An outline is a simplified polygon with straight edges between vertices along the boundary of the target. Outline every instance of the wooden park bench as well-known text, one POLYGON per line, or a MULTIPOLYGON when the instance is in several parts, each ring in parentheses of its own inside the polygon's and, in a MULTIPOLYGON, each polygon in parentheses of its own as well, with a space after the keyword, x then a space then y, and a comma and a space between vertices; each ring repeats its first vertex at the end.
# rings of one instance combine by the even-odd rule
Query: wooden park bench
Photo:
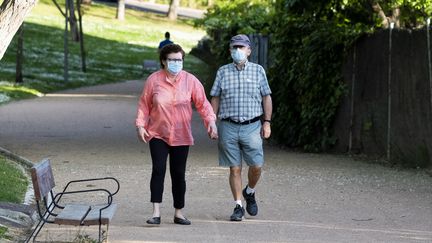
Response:
POLYGON ((153 72, 158 70, 159 68, 159 63, 155 60, 147 60, 147 59, 143 61, 143 66, 142 64, 143 69, 142 74, 143 75, 147 72, 153 72))
POLYGON ((113 196, 119 191, 120 185, 117 179, 110 177, 86 179, 69 181, 62 191, 56 194, 53 190, 55 184, 51 166, 49 159, 45 159, 31 168, 31 175, 34 191, 37 209, 40 219, 26 242, 28 242, 33 238, 34 243, 38 234, 46 223, 61 225, 86 226, 95 225, 99 225, 99 243, 102 239, 102 225, 106 225, 106 240, 108 236, 108 230, 109 224, 112 219, 117 207, 113 200, 113 196), (96 180, 104 183, 109 182, 113 188, 113 192, 105 188, 96 187, 91 189, 75 190, 69 189, 73 187, 89 187, 84 183, 93 182, 97 184, 96 180), (98 202, 92 202, 95 200, 88 200, 94 194, 104 194, 102 203, 99 195, 98 202), (66 203, 71 195, 72 198, 74 195, 79 197, 78 203, 75 196, 75 203, 66 203))

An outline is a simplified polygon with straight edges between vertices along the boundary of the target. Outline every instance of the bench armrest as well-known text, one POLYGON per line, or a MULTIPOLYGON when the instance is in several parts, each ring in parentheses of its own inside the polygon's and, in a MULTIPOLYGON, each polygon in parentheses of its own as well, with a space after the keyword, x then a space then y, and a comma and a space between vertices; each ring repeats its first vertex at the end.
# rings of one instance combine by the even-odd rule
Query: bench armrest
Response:
POLYGON ((60 204, 60 201, 63 195, 77 194, 84 193, 101 192, 105 192, 107 195, 107 207, 112 204, 113 196, 114 194, 107 190, 102 188, 97 188, 95 189, 78 190, 72 191, 64 191, 56 194, 53 200, 53 201, 56 207, 60 208, 64 208, 65 207, 60 204))
POLYGON ((87 179, 75 180, 69 181, 65 187, 64 186, 63 192, 65 192, 69 186, 70 185, 76 183, 80 183, 92 181, 110 180, 114 181, 116 185, 117 186, 115 191, 109 193, 113 196, 118 193, 118 192, 120 188, 120 184, 118 180, 116 178, 112 177, 104 177, 102 178, 95 178, 87 179))

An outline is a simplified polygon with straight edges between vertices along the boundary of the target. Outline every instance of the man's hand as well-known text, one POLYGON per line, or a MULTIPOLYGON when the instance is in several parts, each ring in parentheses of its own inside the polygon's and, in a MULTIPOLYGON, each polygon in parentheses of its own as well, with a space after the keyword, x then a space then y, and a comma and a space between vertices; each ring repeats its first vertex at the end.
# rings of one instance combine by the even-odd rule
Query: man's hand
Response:
POLYGON ((213 121, 209 123, 207 131, 210 138, 213 139, 217 139, 218 137, 217 127, 215 121, 213 121))
POLYGON ((146 137, 150 136, 149 135, 145 128, 141 126, 137 127, 137 132, 139 140, 145 143, 147 143, 146 138, 146 137))
POLYGON ((270 122, 267 122, 265 120, 262 126, 261 135, 264 139, 268 139, 270 137, 271 133, 271 127, 270 122))

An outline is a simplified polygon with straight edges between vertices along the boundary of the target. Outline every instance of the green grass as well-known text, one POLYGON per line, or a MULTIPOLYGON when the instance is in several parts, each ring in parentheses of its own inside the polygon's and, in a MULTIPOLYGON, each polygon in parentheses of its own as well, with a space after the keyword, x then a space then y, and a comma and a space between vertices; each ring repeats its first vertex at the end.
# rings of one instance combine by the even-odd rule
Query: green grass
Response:
MULTIPOLYGON (((149 73, 143 73, 142 64, 144 59, 158 59, 157 48, 158 44, 163 38, 165 32, 170 31, 172 40, 183 47, 187 54, 205 34, 204 30, 194 28, 190 20, 181 19, 175 22, 169 21, 162 15, 153 14, 127 9, 125 21, 119 21, 115 19, 116 7, 97 3, 90 6, 83 6, 83 20, 84 42, 86 53, 87 73, 81 71, 80 53, 79 43, 69 40, 69 82, 65 82, 63 76, 64 18, 51 1, 41 0, 26 19, 24 25, 24 58, 23 71, 24 83, 18 86, 14 84, 15 76, 15 66, 17 42, 15 37, 0 63, 0 104, 10 100, 33 97, 39 94, 77 87, 145 78, 149 73)), ((186 55, 184 69, 197 75, 200 80, 207 80, 207 65, 191 55, 186 55)))
POLYGON ((27 178, 23 175, 21 170, 11 161, 4 158, 0 156, 0 201, 5 202, 21 203, 27 190, 28 182, 27 178))
POLYGON ((7 228, 5 227, 0 226, 0 239, 2 239, 5 235, 7 231, 7 228))

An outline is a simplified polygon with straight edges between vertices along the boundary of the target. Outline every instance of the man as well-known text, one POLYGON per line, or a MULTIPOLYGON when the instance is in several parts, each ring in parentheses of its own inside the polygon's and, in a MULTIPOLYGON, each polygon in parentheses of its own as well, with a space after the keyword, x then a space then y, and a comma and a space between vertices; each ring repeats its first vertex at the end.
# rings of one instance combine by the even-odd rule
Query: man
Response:
POLYGON ((159 43, 158 50, 160 51, 164 46, 169 44, 173 44, 173 43, 170 39, 170 34, 171 33, 167 32, 165 34, 165 40, 164 40, 159 43))
POLYGON ((251 53, 250 39, 245 35, 239 34, 230 39, 230 52, 234 62, 220 67, 217 73, 210 95, 213 109, 220 119, 218 131, 219 165, 230 167, 229 183, 235 203, 234 213, 230 216, 231 221, 241 221, 244 217, 245 211, 242 205, 241 195, 246 201, 246 211, 252 216, 258 215, 258 207, 255 198, 255 186, 259 180, 264 162, 262 138, 270 138, 271 130, 272 102, 270 89, 265 72, 262 66, 247 61, 251 53), (241 176, 243 159, 248 166, 248 183, 243 190, 241 176))

